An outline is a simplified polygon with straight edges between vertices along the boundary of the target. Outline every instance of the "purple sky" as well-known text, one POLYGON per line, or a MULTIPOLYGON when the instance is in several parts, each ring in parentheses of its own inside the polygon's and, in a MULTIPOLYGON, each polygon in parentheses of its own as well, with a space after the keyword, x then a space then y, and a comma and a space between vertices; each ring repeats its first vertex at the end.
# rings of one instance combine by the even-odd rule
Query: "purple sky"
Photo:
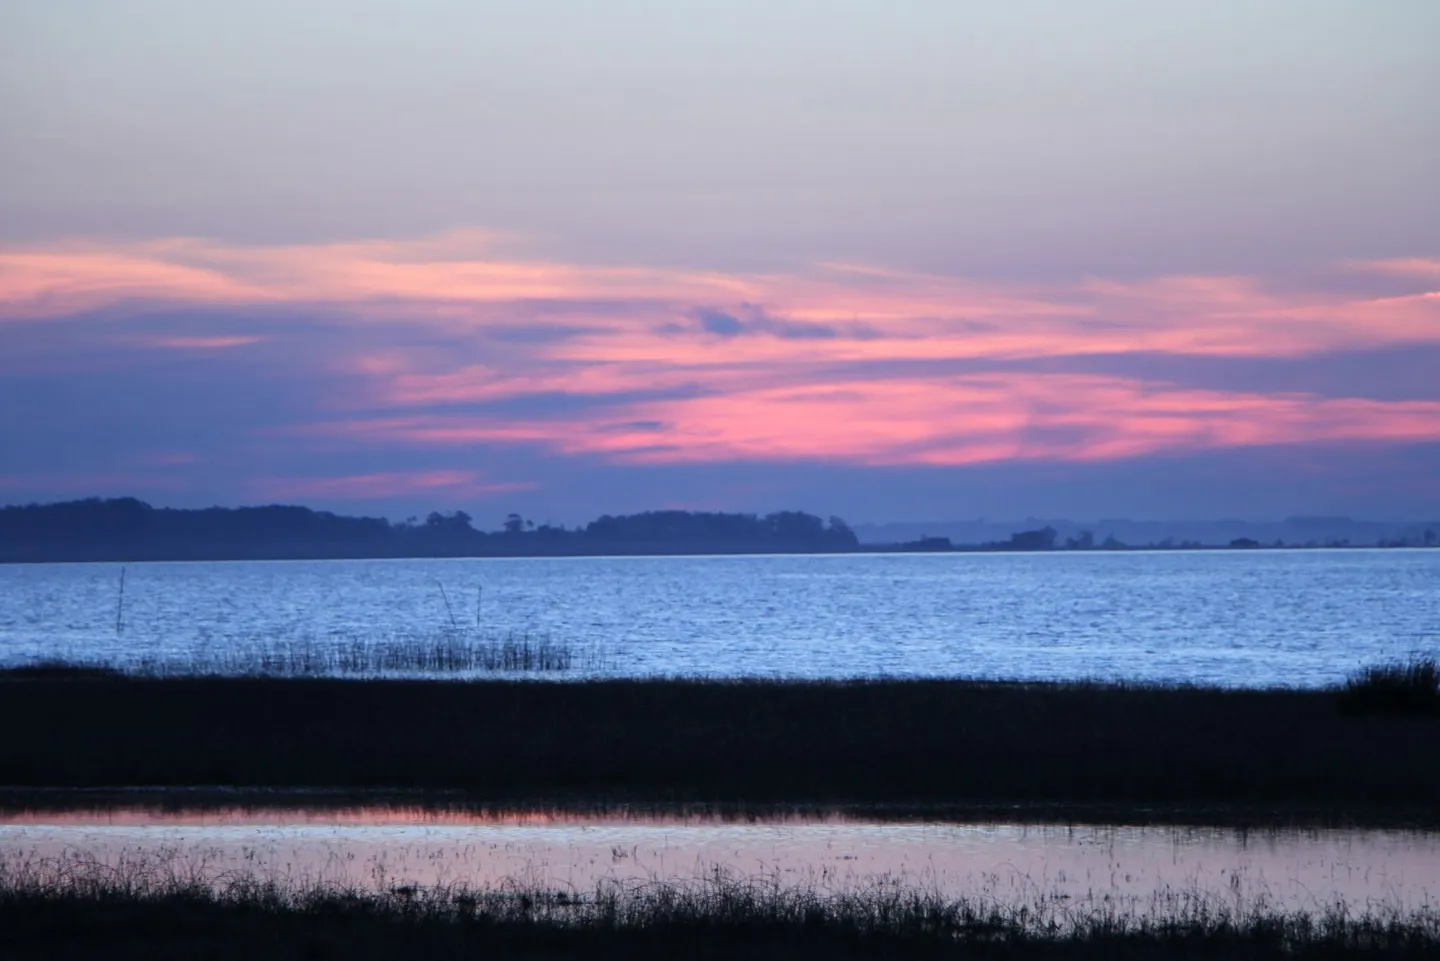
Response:
POLYGON ((649 507, 812 510, 864 521, 1043 515, 1191 518, 1332 513, 1394 519, 1440 515, 1440 151, 1439 7, 1427 0, 872 2, 427 2, 310 0, 220 5, 169 0, 17 0, 0 12, 0 503, 126 493, 173 505, 285 501, 392 516, 462 506, 488 527, 510 510, 564 523, 649 507))

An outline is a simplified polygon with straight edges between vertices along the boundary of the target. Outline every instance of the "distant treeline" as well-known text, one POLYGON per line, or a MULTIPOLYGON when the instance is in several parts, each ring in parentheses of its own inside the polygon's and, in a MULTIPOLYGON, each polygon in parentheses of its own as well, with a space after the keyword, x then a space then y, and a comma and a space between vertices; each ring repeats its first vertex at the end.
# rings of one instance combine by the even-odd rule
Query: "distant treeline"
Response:
MULTIPOLYGON (((1105 551, 1146 549, 1191 550, 1211 548, 1344 547, 1349 542, 1295 543, 1238 538, 1220 546, 1168 539, 1142 544, 1125 543, 1110 534, 1100 539, 1087 529, 1063 538, 1052 526, 1014 532, 1007 539, 960 545, 945 536, 924 536, 910 541, 863 544, 845 520, 792 511, 758 514, 670 510, 601 517, 579 528, 535 523, 512 512, 494 531, 477 530, 470 515, 460 510, 397 522, 381 518, 344 516, 299 506, 186 509, 157 508, 131 497, 0 508, 0 562, 370 558, 403 557, 647 555, 727 553, 838 553, 856 551, 953 552, 1105 551)), ((1440 547, 1434 528, 1413 537, 1380 542, 1381 547, 1440 547)))
POLYGON ((906 544, 917 550, 944 550, 946 541, 958 549, 1011 550, 1079 550, 1239 548, 1418 547, 1440 547, 1440 518, 1400 521, 1371 521, 1335 516, 1294 516, 1275 521, 1226 519, 1210 520, 1151 520, 1105 519, 1078 521, 1066 518, 911 522, 855 525, 857 535, 864 544, 906 544))
MULTIPOLYGON (((1111 534, 1098 542, 1093 532, 1083 529, 1078 535, 1061 539, 1054 528, 1047 526, 1040 529, 1015 532, 1005 541, 992 541, 971 545, 958 545, 946 536, 923 536, 916 540, 886 545, 886 549, 911 552, 947 552, 951 551, 994 552, 1165 550, 1202 550, 1218 548, 1245 549, 1343 548, 1352 546, 1348 541, 1336 540, 1322 543, 1313 539, 1305 542, 1288 543, 1280 539, 1265 543, 1253 538, 1243 537, 1231 539, 1227 544, 1206 544, 1199 541, 1168 538, 1141 544, 1127 544, 1111 534)), ((1385 548, 1440 547, 1440 535, 1428 528, 1416 536, 1385 539, 1369 546, 1385 548)))
POLYGON ((804 512, 784 511, 764 515, 689 511, 653 511, 623 516, 603 516, 582 527, 539 525, 511 513, 497 531, 478 531, 465 511, 439 512, 397 523, 382 518, 352 517, 296 506, 189 509, 156 508, 132 497, 0 508, 0 561, 301 559, 435 556, 520 556, 625 554, 846 552, 860 548, 851 526, 835 516, 827 521, 804 512))

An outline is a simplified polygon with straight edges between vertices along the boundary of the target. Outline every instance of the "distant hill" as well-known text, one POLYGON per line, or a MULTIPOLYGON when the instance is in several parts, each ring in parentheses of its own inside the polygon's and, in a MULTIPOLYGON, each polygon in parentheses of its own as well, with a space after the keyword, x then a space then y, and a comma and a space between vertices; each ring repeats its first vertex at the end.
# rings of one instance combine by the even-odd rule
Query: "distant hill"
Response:
POLYGON ((0 562, 362 558, 387 557, 590 555, 601 554, 776 553, 851 551, 860 545, 852 529, 839 518, 822 519, 802 512, 784 511, 765 515, 682 511, 655 511, 623 516, 604 516, 578 529, 535 524, 513 513, 496 532, 477 531, 466 512, 431 513, 426 520, 395 523, 382 518, 350 517, 291 505, 191 510, 157 508, 131 497, 0 508, 0 562))

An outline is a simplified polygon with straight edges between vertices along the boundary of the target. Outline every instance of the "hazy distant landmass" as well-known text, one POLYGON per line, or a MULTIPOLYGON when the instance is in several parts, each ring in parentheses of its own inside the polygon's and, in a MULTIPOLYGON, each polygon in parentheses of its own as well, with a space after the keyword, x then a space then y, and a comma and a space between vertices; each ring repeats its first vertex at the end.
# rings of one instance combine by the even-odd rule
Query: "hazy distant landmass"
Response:
POLYGON ((10 562, 614 555, 729 553, 831 553, 869 550, 958 551, 1122 550, 1135 548, 1436 546, 1440 522, 1403 524, 1357 521, 1346 518, 1292 518, 1271 524, 1243 521, 1183 522, 1104 520, 1091 524, 1060 520, 985 521, 851 526, 839 517, 823 518, 796 510, 761 514, 668 510, 599 518, 577 528, 536 523, 510 513, 495 531, 477 530, 470 515, 460 510, 397 522, 382 518, 345 516, 298 506, 186 509, 156 508, 135 498, 95 499, 0 508, 0 561, 10 562))
POLYGON ((344 516, 297 506, 190 509, 156 508, 131 497, 0 508, 0 561, 293 559, 476 556, 535 556, 621 554, 836 552, 860 549, 857 536, 841 518, 824 519, 798 511, 757 514, 680 511, 655 511, 623 516, 603 516, 581 527, 539 525, 511 513, 496 531, 477 530, 466 512, 434 513, 398 523, 382 518, 344 516))
POLYGON ((1229 519, 1206 521, 1169 521, 1106 519, 1090 522, 1032 517, 1016 520, 963 520, 916 523, 856 524, 854 529, 863 545, 918 543, 925 539, 948 539, 956 545, 1002 545, 1019 532, 1055 531, 1054 548, 1115 546, 1172 548, 1241 546, 1237 542, 1253 542, 1259 546, 1322 547, 1363 546, 1434 546, 1440 534, 1440 521, 1381 522, 1329 516, 1298 516, 1270 522, 1229 519))

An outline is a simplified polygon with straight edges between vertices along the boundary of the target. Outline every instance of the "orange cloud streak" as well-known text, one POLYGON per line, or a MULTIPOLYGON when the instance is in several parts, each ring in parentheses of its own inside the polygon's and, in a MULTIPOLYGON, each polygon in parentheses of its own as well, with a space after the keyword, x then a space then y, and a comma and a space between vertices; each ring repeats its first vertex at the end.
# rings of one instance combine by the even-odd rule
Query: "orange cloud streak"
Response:
MULTIPOLYGON (((626 305, 623 318, 604 317, 613 337, 568 346, 571 359, 603 362, 649 358, 679 363, 713 352, 707 345, 654 337, 656 322, 679 319, 692 307, 758 305, 787 321, 826 325, 866 324, 872 333, 803 341, 756 337, 726 347, 727 358, 767 361, 786 356, 837 361, 926 357, 1031 357, 1081 353, 1151 351, 1259 356, 1440 339, 1440 299, 1431 294, 1375 299, 1269 292, 1254 278, 1177 276, 1132 283, 1098 279, 1070 285, 1004 285, 852 265, 823 264, 801 274, 743 274, 628 266, 595 266, 501 258, 494 235, 471 231, 422 240, 278 246, 238 246, 192 239, 106 244, 91 242, 0 248, 0 317, 37 319, 136 301, 212 305, 343 305, 350 319, 408 314, 417 321, 470 329, 509 322, 502 307, 542 301, 563 306, 549 319, 526 316, 531 325, 572 323, 600 302, 626 305)), ((1373 269, 1411 275, 1430 269, 1431 260, 1386 261, 1373 269)))

